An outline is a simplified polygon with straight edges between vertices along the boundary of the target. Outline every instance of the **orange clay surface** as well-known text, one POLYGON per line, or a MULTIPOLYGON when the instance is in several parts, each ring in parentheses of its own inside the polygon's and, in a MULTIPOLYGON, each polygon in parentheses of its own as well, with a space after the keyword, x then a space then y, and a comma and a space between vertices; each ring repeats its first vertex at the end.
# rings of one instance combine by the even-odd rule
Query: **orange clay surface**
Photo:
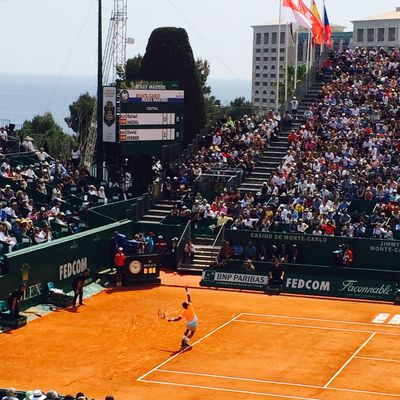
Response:
POLYGON ((388 304, 354 302, 287 296, 269 296, 261 294, 191 288, 192 299, 200 321, 199 329, 192 340, 193 346, 184 352, 179 352, 184 325, 183 321, 172 323, 157 319, 157 310, 162 309, 169 317, 178 315, 185 294, 183 288, 162 286, 148 289, 109 289, 85 301, 86 305, 79 308, 58 311, 33 321, 23 328, 0 336, 1 371, 0 376, 0 387, 15 387, 28 390, 40 387, 43 391, 53 388, 64 394, 82 391, 89 397, 103 400, 106 394, 113 394, 117 400, 154 399, 184 400, 193 399, 262 399, 381 400, 400 399, 400 326, 388 323, 400 309, 388 304), (381 324, 371 322, 380 313, 388 313, 387 319, 381 324))

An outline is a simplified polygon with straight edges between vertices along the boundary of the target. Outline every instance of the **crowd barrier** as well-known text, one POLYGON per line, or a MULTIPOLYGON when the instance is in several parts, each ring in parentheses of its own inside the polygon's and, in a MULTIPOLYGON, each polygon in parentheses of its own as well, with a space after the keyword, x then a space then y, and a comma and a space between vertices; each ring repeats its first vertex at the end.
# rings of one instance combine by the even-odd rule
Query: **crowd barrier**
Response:
MULTIPOLYGON (((281 289, 282 293, 292 293, 306 295, 323 296, 356 299, 387 301, 394 301, 400 274, 393 271, 378 271, 350 269, 337 269, 329 267, 321 267, 289 264, 283 266, 285 273, 284 281, 281 289)), ((269 272, 272 268, 272 263, 262 263, 256 264, 256 271, 250 272, 240 269, 234 262, 228 264, 227 268, 219 269, 209 268, 204 270, 202 275, 201 286, 226 288, 268 292, 268 280, 269 272), (265 264, 261 268, 260 264, 265 264)))
POLYGON ((70 291, 73 278, 87 267, 94 273, 109 267, 111 258, 110 249, 110 241, 116 231, 132 237, 133 231, 133 225, 131 221, 124 221, 111 224, 39 245, 9 253, 4 256, 7 267, 7 273, 0 277, 0 300, 6 300, 10 292, 19 286, 20 282, 25 282, 28 288, 24 298, 25 306, 36 304, 42 302, 43 285, 53 281, 56 287, 70 291))
POLYGON ((233 243, 241 242, 244 246, 251 240, 259 250, 262 244, 267 245, 267 250, 271 253, 273 245, 277 246, 279 250, 285 244, 286 251, 290 254, 291 248, 295 244, 298 250, 297 260, 303 264, 332 266, 334 262, 334 257, 333 252, 339 248, 339 245, 348 244, 352 250, 354 259, 351 266, 355 268, 367 268, 400 270, 399 260, 400 248, 400 241, 396 240, 373 239, 330 236, 321 236, 301 234, 253 231, 245 230, 226 230, 225 235, 225 239, 233 243))

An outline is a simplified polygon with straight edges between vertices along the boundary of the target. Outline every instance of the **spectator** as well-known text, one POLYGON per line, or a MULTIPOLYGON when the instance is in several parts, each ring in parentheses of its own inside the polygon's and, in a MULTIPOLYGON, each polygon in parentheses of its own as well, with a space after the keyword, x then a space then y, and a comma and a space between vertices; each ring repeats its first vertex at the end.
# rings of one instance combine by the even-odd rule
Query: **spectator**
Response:
POLYGON ((193 263, 195 255, 195 248, 194 244, 190 241, 185 245, 184 252, 184 263, 185 263, 187 258, 188 258, 190 263, 193 263))
POLYGON ((255 268, 253 264, 251 259, 247 259, 244 263, 243 262, 242 269, 244 269, 249 272, 251 272, 255 271, 255 268))
POLYGON ((2 400, 18 400, 17 393, 16 389, 12 388, 9 388, 6 392, 6 394, 3 398, 2 396, 2 400))

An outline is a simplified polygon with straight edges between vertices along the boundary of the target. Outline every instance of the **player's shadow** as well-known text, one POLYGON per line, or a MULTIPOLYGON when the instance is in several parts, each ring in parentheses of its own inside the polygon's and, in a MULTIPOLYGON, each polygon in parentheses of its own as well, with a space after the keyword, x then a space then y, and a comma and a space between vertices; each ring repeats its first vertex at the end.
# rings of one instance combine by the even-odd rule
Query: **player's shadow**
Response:
POLYGON ((182 354, 192 350, 192 346, 190 346, 184 349, 181 348, 177 350, 157 349, 160 351, 165 352, 170 354, 170 357, 174 356, 180 353, 182 353, 182 354))

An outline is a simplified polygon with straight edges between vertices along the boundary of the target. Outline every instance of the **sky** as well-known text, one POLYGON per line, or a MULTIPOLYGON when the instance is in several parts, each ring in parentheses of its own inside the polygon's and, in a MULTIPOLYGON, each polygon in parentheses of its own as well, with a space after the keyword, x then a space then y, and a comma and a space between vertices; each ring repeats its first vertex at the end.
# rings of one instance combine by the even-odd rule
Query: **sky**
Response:
MULTIPOLYGON (((211 63, 211 78, 224 79, 249 80, 251 76, 252 36, 251 26, 278 19, 279 0, 203 0, 199 1, 185 0, 148 0, 142 1, 128 0, 128 36, 135 38, 135 44, 127 47, 128 56, 144 53, 148 39, 153 29, 164 26, 182 27, 187 30, 195 57, 206 59, 211 63)), ((65 75, 96 75, 97 39, 97 0, 0 0, 0 23, 2 28, 0 73, 37 74, 52 74, 61 78, 65 75)), ((330 22, 352 28, 351 20, 357 19, 394 10, 399 4, 398 0, 325 0, 330 22)), ((114 0, 103 0, 104 42, 114 0)), ((316 0, 318 7, 322 9, 322 0, 316 0)))

